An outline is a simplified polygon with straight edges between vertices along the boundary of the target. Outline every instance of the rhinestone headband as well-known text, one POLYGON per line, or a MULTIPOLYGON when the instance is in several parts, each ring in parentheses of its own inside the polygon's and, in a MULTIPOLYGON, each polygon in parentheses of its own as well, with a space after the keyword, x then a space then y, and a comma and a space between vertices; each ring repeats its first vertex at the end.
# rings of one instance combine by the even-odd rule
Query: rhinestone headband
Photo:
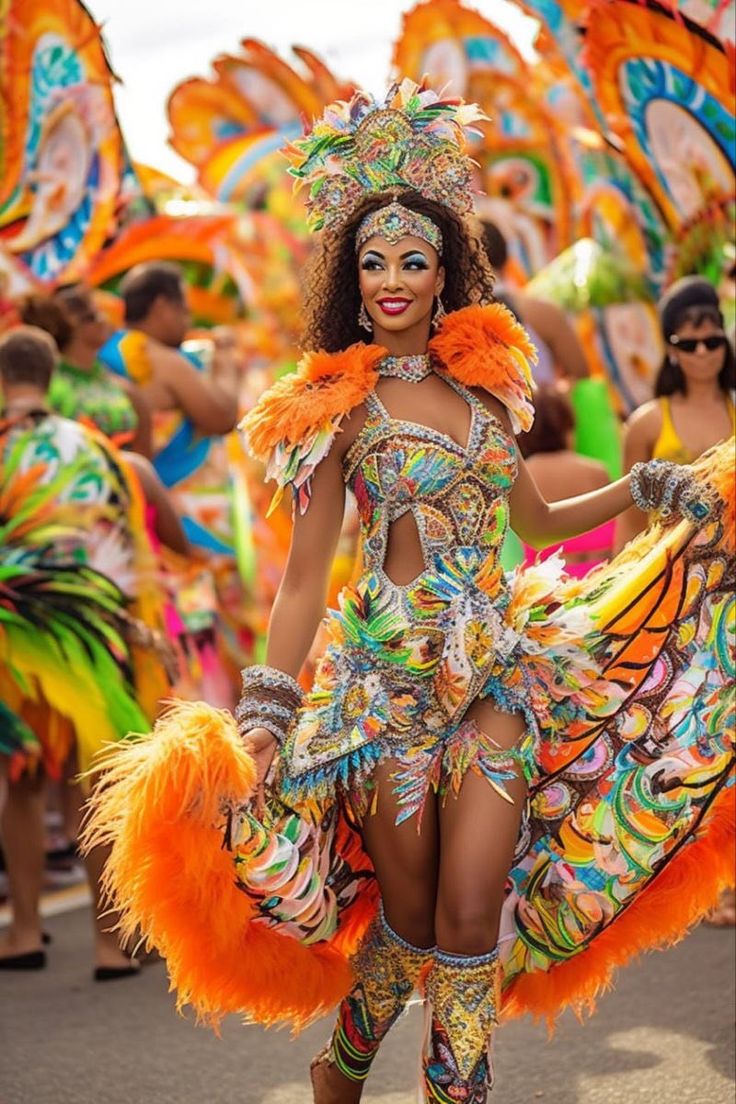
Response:
POLYGON ((381 237, 392 245, 397 244, 402 238, 410 236, 417 237, 428 243, 440 254, 442 250, 442 235, 438 226, 428 217, 402 206, 395 198, 390 204, 368 214, 361 223, 356 236, 356 253, 369 238, 376 236, 381 237))

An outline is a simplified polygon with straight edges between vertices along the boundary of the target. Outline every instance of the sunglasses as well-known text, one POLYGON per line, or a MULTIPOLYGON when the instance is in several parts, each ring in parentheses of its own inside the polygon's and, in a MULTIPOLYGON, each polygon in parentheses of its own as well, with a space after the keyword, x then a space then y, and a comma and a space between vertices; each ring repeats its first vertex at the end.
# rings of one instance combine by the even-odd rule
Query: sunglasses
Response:
POLYGON ((701 344, 709 351, 714 351, 719 348, 725 347, 728 339, 725 334, 721 334, 700 338, 681 338, 676 335, 672 335, 669 339, 670 343, 679 350, 688 353, 694 353, 701 344))

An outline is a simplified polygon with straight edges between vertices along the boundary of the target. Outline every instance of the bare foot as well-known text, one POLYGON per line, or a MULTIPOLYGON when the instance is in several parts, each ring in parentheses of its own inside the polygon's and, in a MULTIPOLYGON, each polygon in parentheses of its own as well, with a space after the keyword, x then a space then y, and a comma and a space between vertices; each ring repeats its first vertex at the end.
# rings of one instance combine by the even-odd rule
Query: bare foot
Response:
POLYGON ((42 935, 40 927, 29 929, 19 929, 11 926, 0 935, 0 958, 6 958, 42 950, 42 935))
POLYGON ((363 1082, 355 1082, 348 1079, 330 1062, 323 1056, 319 1056, 311 1065, 310 1069, 314 1098, 314 1104, 359 1104, 362 1094, 363 1082))
POLYGON ((736 891, 732 890, 725 890, 721 896, 720 902, 706 918, 706 922, 713 926, 722 927, 732 927, 736 926, 736 891))

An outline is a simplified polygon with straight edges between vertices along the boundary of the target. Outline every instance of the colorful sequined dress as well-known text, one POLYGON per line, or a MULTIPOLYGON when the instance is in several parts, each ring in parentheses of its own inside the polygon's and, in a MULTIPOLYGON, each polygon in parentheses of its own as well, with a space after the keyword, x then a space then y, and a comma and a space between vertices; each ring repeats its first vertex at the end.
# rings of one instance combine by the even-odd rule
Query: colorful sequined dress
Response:
POLYGON ((519 636, 504 619, 510 593, 497 560, 508 523, 508 497, 516 472, 516 450, 508 432, 471 391, 447 376, 437 362, 437 370, 470 407, 469 439, 462 445, 439 431, 391 417, 374 390, 366 396, 367 420, 345 458, 343 479, 355 496, 360 516, 364 569, 356 584, 342 591, 339 610, 328 614, 329 645, 316 673, 314 686, 289 735, 283 757, 282 791, 289 804, 316 811, 340 789, 359 819, 371 797, 368 780, 376 764, 389 756, 401 765, 397 781, 403 818, 419 811, 429 784, 443 789, 449 779, 481 748, 469 749, 467 737, 454 735, 468 706, 479 696, 491 695, 503 709, 523 707, 512 673, 519 658, 519 636), (409 585, 396 585, 383 570, 391 525, 408 512, 415 520, 425 567, 409 585))
POLYGON ((497 563, 516 469, 514 441, 470 389, 485 389, 505 405, 515 432, 532 418, 528 339, 497 304, 451 314, 429 346, 436 372, 472 407, 470 438, 462 444, 423 426, 390 417, 374 393, 385 351, 372 345, 307 356, 295 375, 276 384, 246 421, 248 443, 282 487, 292 486, 299 510, 308 508, 312 473, 330 449, 343 417, 362 403, 368 417, 344 460, 344 477, 359 502, 365 568, 328 617, 329 644, 279 759, 264 814, 249 801, 255 771, 230 718, 201 704, 176 706, 148 739, 122 750, 93 817, 93 838, 114 842, 107 880, 131 930, 138 924, 165 957, 180 1000, 211 1021, 231 1011, 260 1022, 302 1025, 333 1006, 351 987, 349 959, 376 909, 377 887, 354 822, 373 795, 368 783, 375 763, 388 756, 396 760, 401 816, 419 816, 429 787, 447 791, 471 768, 502 790, 504 778, 492 750, 465 717, 479 695, 526 718, 526 734, 517 749, 529 784, 529 799, 508 881, 499 942, 506 1015, 528 1010, 552 1017, 567 1005, 590 1005, 617 966, 643 949, 672 942, 709 908, 733 876, 733 721, 728 700, 734 672, 734 504, 731 442, 711 452, 694 470, 718 490, 724 506, 700 529, 686 521, 646 531, 615 560, 582 579, 568 579, 558 558, 503 576, 497 563), (415 517, 425 569, 408 585, 393 584, 383 569, 389 527, 408 510, 415 517))

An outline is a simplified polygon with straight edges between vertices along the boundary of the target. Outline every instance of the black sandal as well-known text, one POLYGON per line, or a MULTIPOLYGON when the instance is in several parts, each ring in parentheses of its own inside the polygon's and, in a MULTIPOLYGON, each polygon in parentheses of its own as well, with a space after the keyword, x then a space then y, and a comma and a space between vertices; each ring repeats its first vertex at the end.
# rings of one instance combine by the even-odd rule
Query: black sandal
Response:
POLYGON ((141 973, 141 964, 133 958, 128 966, 115 967, 99 966, 94 969, 93 977, 96 982, 103 982, 116 980, 135 976, 141 973))
POLYGON ((0 970, 13 971, 24 971, 39 970, 45 968, 47 964, 47 959, 45 951, 41 950, 36 950, 29 952, 0 958, 0 970))

